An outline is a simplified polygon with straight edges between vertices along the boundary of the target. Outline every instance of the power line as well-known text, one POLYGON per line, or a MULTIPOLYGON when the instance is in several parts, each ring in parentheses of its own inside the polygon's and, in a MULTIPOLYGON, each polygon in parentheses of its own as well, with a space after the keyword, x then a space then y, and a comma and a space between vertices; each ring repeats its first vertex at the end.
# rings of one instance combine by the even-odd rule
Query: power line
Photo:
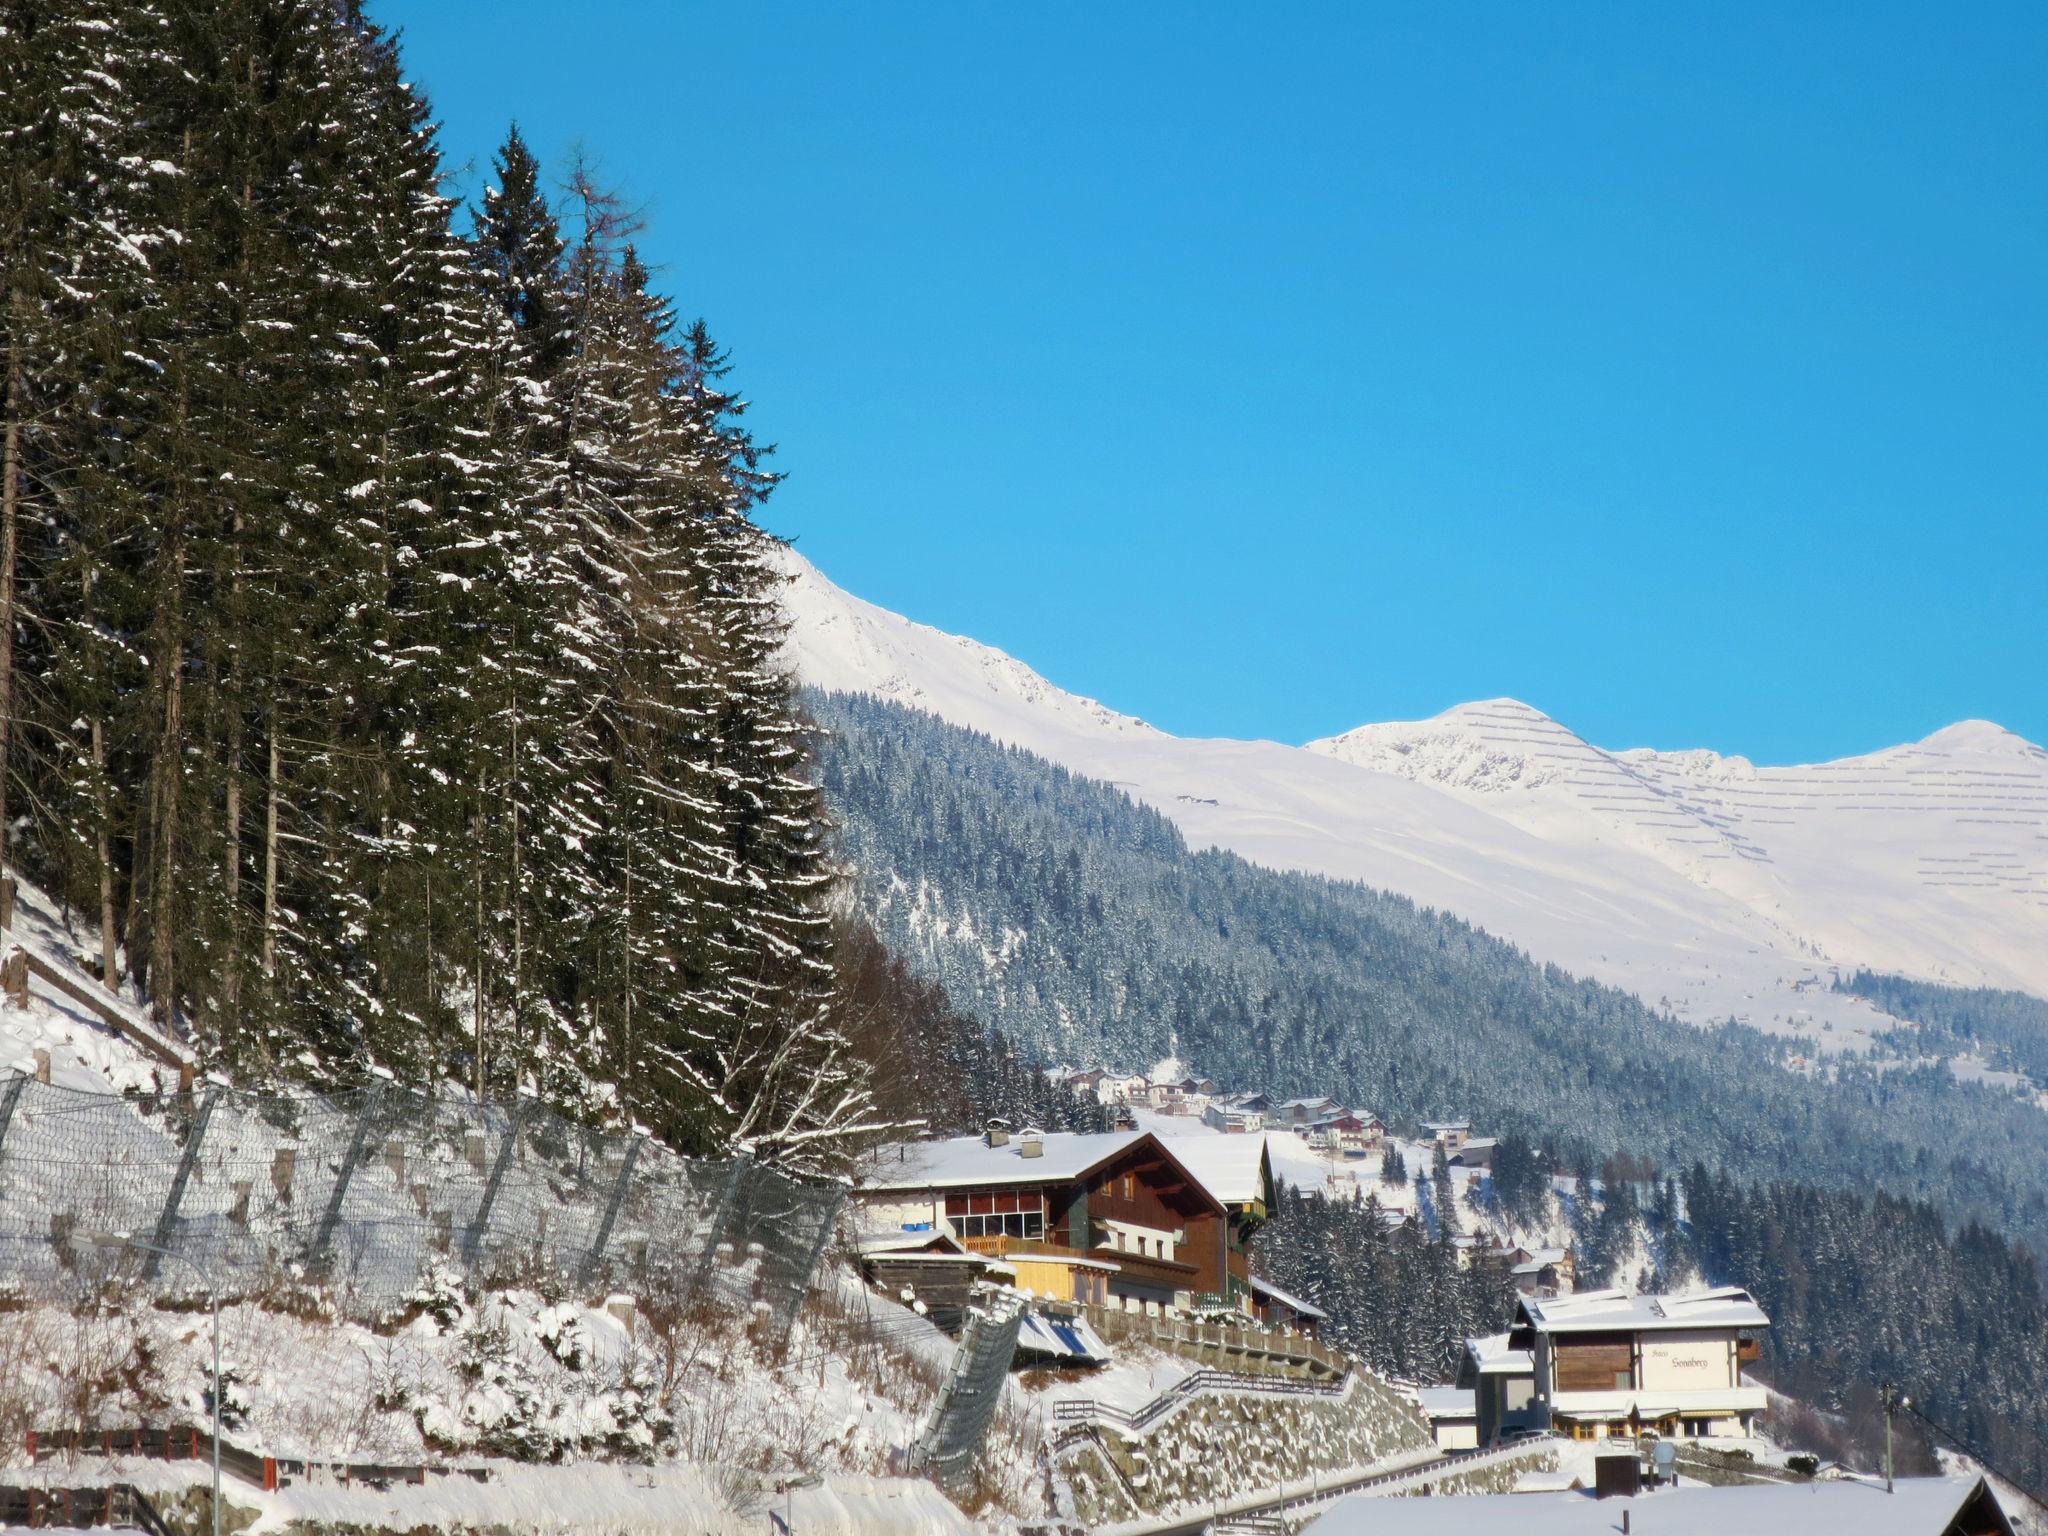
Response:
MULTIPOLYGON (((2001 1466, 1992 1456, 1973 1440, 1939 1421, 1890 1383, 1880 1386, 1886 1412, 1888 1434, 1893 1409, 1902 1409, 2008 1484, 2042 1510, 2048 1513, 2048 1497, 2001 1466)), ((2037 1443, 2042 1443, 2039 1436, 2033 1436, 2037 1443)))

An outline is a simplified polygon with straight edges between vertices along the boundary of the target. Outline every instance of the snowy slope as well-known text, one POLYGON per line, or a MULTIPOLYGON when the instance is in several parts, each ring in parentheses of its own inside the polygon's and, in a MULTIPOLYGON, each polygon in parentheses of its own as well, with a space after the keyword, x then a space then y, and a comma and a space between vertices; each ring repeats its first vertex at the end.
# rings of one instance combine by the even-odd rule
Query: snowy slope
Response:
POLYGON ((1120 787, 1174 819, 1194 846, 1219 846, 1266 866, 1355 879, 1460 915, 1566 968, 1630 990, 1697 1023, 1732 1017, 1834 1046, 1878 1021, 1868 1006, 1825 990, 1834 969, 1866 965, 1947 982, 2048 990, 2048 753, 1989 723, 1967 721, 1914 744, 1811 768, 1764 768, 1709 752, 1602 751, 1531 707, 1507 700, 1461 706, 1429 721, 1368 726, 1310 746, 1179 738, 1056 687, 1005 653, 907 620, 845 593, 794 552, 787 554, 788 660, 803 682, 921 708, 1120 787))

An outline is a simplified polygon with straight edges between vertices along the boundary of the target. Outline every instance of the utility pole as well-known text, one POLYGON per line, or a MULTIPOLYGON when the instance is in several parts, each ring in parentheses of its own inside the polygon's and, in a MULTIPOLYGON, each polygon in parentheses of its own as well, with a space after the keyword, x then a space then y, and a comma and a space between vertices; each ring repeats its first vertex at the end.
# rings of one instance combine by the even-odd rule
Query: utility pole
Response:
POLYGON ((1893 1425, 1896 1413, 1900 1407, 1908 1403, 1909 1399, 1902 1397, 1895 1383, 1887 1382, 1880 1387, 1885 1424, 1885 1467, 1886 1489, 1888 1495, 1894 1491, 1893 1425))

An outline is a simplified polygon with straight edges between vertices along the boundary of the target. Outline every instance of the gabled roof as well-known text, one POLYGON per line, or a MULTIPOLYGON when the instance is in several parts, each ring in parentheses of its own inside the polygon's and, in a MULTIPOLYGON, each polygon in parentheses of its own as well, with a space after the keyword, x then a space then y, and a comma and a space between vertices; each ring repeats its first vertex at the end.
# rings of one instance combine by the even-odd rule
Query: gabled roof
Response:
POLYGON ((1277 1302, 1299 1315, 1327 1320, 1327 1313, 1310 1303, 1287 1292, 1256 1275, 1252 1275, 1249 1280, 1253 1292, 1277 1302))
POLYGON ((1078 1181, 1130 1151, 1145 1146, 1155 1151, 1221 1214, 1225 1203, 1150 1131, 1104 1133, 1053 1132, 1041 1136, 1042 1154, 1025 1158, 1019 1137, 993 1148, 980 1136, 887 1144, 876 1149, 863 1162, 856 1188, 871 1191, 921 1191, 953 1188, 1024 1187, 1078 1181))
POLYGON ((1533 1356, 1529 1350, 1511 1348, 1508 1332, 1466 1340, 1466 1352, 1481 1374, 1533 1375, 1534 1367, 1533 1356))
POLYGON ((1637 1295, 1620 1288, 1579 1293, 1553 1298, 1521 1297, 1517 1303, 1517 1312, 1541 1332, 1629 1331, 1727 1327, 1750 1328, 1769 1326, 1769 1319, 1747 1290, 1732 1285, 1690 1295, 1637 1295))
POLYGON ((1477 1418, 1476 1391, 1452 1386, 1424 1386, 1416 1389, 1416 1397, 1424 1413, 1433 1421, 1477 1418))
POLYGON ((1267 1200, 1271 1180, 1266 1138, 1262 1135, 1189 1134, 1164 1137, 1167 1151, 1223 1205, 1238 1205, 1267 1200))

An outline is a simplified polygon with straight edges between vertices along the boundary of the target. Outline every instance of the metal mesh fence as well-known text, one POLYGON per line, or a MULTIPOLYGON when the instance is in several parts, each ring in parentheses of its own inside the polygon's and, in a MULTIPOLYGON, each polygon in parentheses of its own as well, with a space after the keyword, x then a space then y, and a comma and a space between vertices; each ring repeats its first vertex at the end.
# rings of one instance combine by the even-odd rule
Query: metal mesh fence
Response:
POLYGON ((1013 1360, 1026 1298, 1013 1292, 998 1292, 981 1308, 971 1313, 931 1420, 912 1452, 911 1471, 926 1473, 943 1487, 956 1489, 971 1474, 1000 1405, 1002 1391, 1013 1360))
POLYGON ((380 1312, 415 1291, 428 1272, 443 1268, 481 1287, 533 1282, 548 1276, 590 1290, 658 1281, 705 1285, 716 1276, 743 1275, 786 1332, 835 1221, 843 1191, 837 1185, 803 1182, 745 1159, 690 1160, 642 1136, 592 1131, 527 1100, 505 1105, 438 1099, 385 1083, 339 1094, 264 1095, 202 1084, 193 1094, 125 1095, 80 1092, 17 1075, 0 1084, 0 1294, 72 1300, 119 1275, 165 1287, 247 1290, 273 1283, 319 1285, 346 1311, 380 1312))

